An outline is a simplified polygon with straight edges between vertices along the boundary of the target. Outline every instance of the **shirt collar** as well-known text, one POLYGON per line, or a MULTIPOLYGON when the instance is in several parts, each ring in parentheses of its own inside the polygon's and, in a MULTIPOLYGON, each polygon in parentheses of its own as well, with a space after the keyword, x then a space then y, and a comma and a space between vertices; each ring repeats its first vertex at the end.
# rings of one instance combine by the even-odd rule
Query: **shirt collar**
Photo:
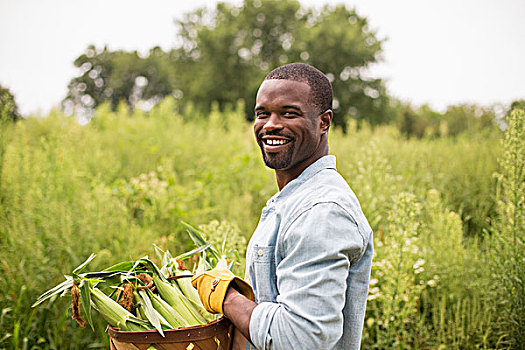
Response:
POLYGON ((336 170, 336 157, 333 155, 327 155, 322 157, 312 164, 305 169, 299 176, 288 183, 282 190, 278 192, 267 201, 266 205, 284 200, 286 198, 305 182, 307 181, 320 171, 326 169, 332 169, 336 170))

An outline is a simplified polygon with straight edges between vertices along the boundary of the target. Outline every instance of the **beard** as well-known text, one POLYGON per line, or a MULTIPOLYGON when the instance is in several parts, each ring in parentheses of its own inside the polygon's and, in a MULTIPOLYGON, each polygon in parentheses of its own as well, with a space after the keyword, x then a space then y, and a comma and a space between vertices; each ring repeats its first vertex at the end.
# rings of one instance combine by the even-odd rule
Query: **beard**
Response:
POLYGON ((286 151, 279 152, 273 153, 265 153, 264 147, 262 143, 259 144, 265 164, 270 168, 276 170, 287 168, 291 164, 294 148, 294 143, 293 143, 287 147, 286 151))

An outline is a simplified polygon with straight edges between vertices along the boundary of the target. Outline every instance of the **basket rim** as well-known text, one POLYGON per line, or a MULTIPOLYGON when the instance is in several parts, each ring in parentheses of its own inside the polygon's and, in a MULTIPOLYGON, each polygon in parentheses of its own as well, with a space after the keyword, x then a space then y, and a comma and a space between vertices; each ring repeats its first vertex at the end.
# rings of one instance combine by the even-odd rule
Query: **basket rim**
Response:
MULTIPOLYGON (((123 342, 144 343, 151 343, 152 341, 158 343, 170 343, 180 341, 186 341, 191 340, 193 341, 209 339, 214 337, 220 333, 228 333, 233 325, 229 319, 223 315, 216 320, 211 321, 205 324, 171 329, 163 329, 164 337, 155 329, 140 331, 121 331, 114 327, 108 324, 107 332, 110 338, 123 342)), ((193 277, 193 274, 184 274, 182 275, 169 277, 168 280, 172 281, 181 278, 193 277)))
POLYGON ((147 343, 156 342, 156 343, 192 340, 192 341, 208 339, 214 337, 219 333, 228 332, 233 323, 227 318, 223 316, 216 320, 200 325, 163 330, 165 337, 163 337, 156 329, 141 331, 121 331, 108 325, 108 333, 110 337, 116 340, 124 342, 147 343))

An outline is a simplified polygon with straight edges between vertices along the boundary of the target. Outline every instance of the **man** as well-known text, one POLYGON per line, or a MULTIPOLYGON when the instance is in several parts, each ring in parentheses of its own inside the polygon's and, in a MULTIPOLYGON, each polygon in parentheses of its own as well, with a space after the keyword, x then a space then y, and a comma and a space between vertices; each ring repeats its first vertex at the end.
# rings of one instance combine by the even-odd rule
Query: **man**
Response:
MULTIPOLYGON (((246 279, 253 288, 253 293, 245 282, 224 271, 215 271, 195 277, 194 282, 206 307, 212 311, 222 313, 234 323, 237 330, 248 340, 246 349, 359 349, 361 339, 373 250, 372 230, 362 212, 358 200, 345 181, 336 171, 335 157, 328 155, 328 133, 333 114, 331 84, 325 75, 312 66, 299 63, 291 63, 277 68, 268 74, 260 87, 256 98, 254 132, 266 165, 275 170, 279 192, 270 199, 262 212, 261 218, 248 246, 247 254, 246 279)), ((235 343, 238 348, 240 337, 236 336, 235 343)))

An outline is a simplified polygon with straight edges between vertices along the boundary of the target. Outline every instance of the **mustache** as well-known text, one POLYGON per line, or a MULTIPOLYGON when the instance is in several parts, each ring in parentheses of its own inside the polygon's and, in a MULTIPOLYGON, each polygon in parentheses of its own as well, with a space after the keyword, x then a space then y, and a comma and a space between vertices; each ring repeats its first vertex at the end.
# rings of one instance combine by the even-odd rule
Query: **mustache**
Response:
POLYGON ((266 131, 259 133, 257 137, 258 140, 262 140, 263 137, 268 136, 277 136, 287 138, 291 140, 292 141, 296 140, 295 139, 294 135, 286 134, 287 133, 282 133, 278 131, 275 132, 271 131, 266 131))

